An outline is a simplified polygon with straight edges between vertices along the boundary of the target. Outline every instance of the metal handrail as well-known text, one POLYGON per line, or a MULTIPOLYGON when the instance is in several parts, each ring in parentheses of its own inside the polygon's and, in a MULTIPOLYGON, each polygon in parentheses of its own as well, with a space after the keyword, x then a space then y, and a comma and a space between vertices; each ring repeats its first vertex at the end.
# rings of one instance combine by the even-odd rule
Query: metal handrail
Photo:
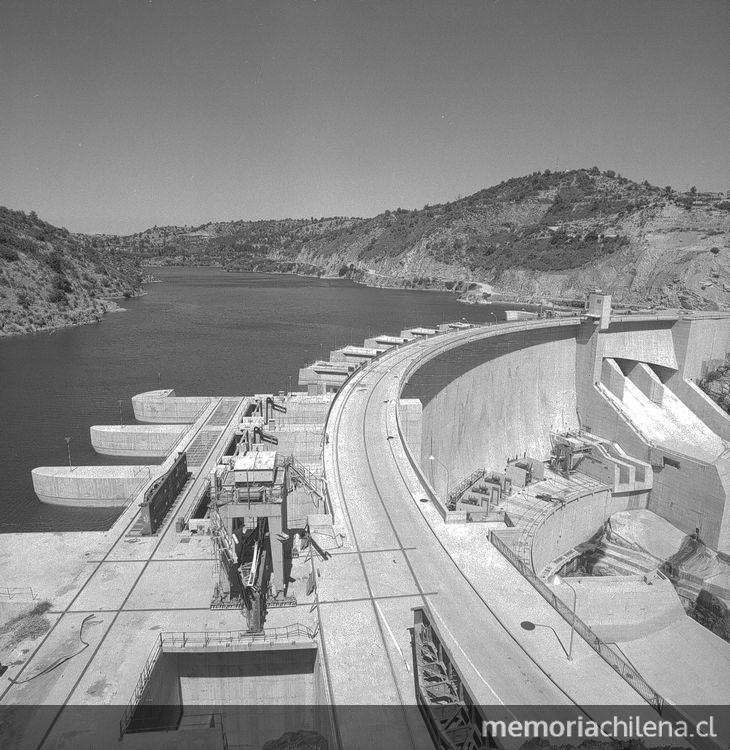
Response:
POLYGON ((259 632, 252 632, 241 630, 219 631, 169 631, 160 634, 160 642, 162 647, 167 646, 202 646, 207 647, 212 645, 267 641, 290 641, 302 638, 314 640, 317 633, 303 623, 295 623, 290 625, 266 629, 259 632))
MULTIPOLYGON (((302 480, 308 488, 318 496, 319 500, 323 500, 325 507, 325 512, 328 512, 329 503, 325 495, 324 482, 316 475, 312 472, 303 464, 296 459, 294 455, 291 455, 286 458, 286 463, 302 480)), ((316 506, 319 507, 319 501, 316 506)))
POLYGON ((318 633, 302 623, 295 623, 287 626, 272 628, 256 633, 250 633, 246 631, 193 631, 163 632, 158 635, 143 667, 130 700, 120 721, 120 731, 119 735, 120 741, 128 728, 137 707, 141 701, 158 660, 166 645, 173 646, 202 645, 206 647, 214 644, 271 641, 293 641, 299 638, 315 639, 318 633))
POLYGON ((522 575, 538 592, 574 629, 586 642, 600 656, 633 688, 661 714, 666 701, 640 674, 637 669, 602 641, 585 622, 581 619, 531 570, 529 566, 491 530, 489 536, 490 542, 522 575))
POLYGON ((184 521, 186 525, 192 516, 193 513, 206 493, 210 492, 211 488, 211 483, 210 478, 206 478, 203 483, 199 491, 196 495, 194 500, 190 505, 186 513, 182 517, 184 521))
POLYGON ((456 501, 477 481, 490 472, 485 467, 474 471, 469 475, 457 483, 448 494, 448 506, 455 505, 456 501))
POLYGON ((155 639, 155 643, 145 663, 130 700, 120 721, 120 732, 119 739, 121 740, 125 733, 132 719, 134 712, 139 704, 149 682, 153 670, 162 651, 162 636, 161 634, 155 639))
POLYGON ((37 599, 38 595, 33 591, 32 587, 25 586, 23 587, 0 587, 0 596, 6 597, 10 599, 21 596, 29 596, 31 600, 37 599))

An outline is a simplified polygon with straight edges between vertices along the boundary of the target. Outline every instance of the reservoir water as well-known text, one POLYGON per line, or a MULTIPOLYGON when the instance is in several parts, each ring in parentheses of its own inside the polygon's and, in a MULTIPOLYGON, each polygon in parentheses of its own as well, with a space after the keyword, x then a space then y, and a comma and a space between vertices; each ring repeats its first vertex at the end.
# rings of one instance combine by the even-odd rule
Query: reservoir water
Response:
POLYGON ((331 349, 383 332, 396 333, 406 327, 463 319, 478 322, 501 319, 509 305, 466 306, 449 293, 376 289, 341 280, 328 280, 269 274, 230 274, 217 269, 170 268, 153 271, 164 283, 146 285, 146 296, 122 302, 127 311, 104 316, 102 323, 0 340, 0 467, 3 473, 0 500, 0 532, 107 529, 119 511, 67 508, 40 503, 33 491, 30 472, 35 466, 68 464, 66 437, 70 437, 71 462, 75 465, 135 462, 99 456, 90 448, 89 427, 94 424, 134 423, 130 399, 136 393, 161 387, 175 389, 178 395, 240 395, 288 390, 290 380, 296 391, 298 369, 316 358, 326 358, 331 349))

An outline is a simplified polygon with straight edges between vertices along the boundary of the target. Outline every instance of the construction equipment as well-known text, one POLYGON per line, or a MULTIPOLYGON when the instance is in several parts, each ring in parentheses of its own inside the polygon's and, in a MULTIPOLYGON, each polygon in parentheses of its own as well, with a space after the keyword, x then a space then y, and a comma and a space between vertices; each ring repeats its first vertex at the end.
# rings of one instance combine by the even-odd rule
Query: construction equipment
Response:
POLYGON ((216 508, 212 507, 210 511, 211 527, 216 565, 217 581, 211 608, 240 608, 245 611, 249 632, 260 632, 263 628, 271 568, 270 554, 268 549, 269 537, 266 518, 258 518, 255 526, 245 529, 240 527, 230 536, 216 508))
POLYGON ((562 434, 551 434, 552 450, 550 460, 550 465, 553 470, 568 478, 575 472, 586 457, 591 453, 592 445, 573 433, 566 433, 562 434))

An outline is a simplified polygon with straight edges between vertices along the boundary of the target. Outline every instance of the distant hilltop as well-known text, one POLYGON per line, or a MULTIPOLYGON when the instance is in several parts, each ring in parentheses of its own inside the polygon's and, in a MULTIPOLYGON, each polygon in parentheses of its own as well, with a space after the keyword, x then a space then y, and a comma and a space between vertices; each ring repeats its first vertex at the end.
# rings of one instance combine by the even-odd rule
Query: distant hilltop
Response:
POLYGON ((108 247, 100 239, 71 234, 65 229, 55 227, 38 218, 33 211, 29 214, 0 207, 0 336, 26 333, 97 321, 105 312, 117 308, 114 298, 130 297, 139 293, 141 280, 137 258, 123 255, 116 246, 108 247))
POLYGON ((35 215, 0 208, 0 334, 19 333, 97 319, 109 304, 103 300, 137 294, 142 280, 138 266, 191 265, 219 266, 231 271, 277 272, 348 278, 371 286, 452 290, 471 303, 503 298, 529 301, 578 299, 595 287, 613 295, 616 303, 704 309, 730 308, 730 201, 726 195, 691 190, 684 192, 636 181, 594 167, 560 172, 543 171, 512 179, 458 200, 414 210, 395 208, 372 218, 339 217, 249 221, 213 222, 195 227, 155 227, 130 236, 73 234, 45 223, 35 215))
POLYGON ((691 191, 679 193, 670 188, 637 183, 613 172, 593 168, 558 172, 545 171, 509 180, 456 201, 410 210, 395 208, 370 219, 340 217, 208 223, 197 227, 157 227, 126 237, 105 236, 105 242, 132 253, 147 265, 214 265, 237 271, 271 271, 345 277, 374 286, 448 289, 461 292, 470 290, 474 302, 494 293, 529 299, 582 297, 587 289, 598 287, 612 294, 619 303, 709 309, 730 304, 730 201, 723 194, 691 191))

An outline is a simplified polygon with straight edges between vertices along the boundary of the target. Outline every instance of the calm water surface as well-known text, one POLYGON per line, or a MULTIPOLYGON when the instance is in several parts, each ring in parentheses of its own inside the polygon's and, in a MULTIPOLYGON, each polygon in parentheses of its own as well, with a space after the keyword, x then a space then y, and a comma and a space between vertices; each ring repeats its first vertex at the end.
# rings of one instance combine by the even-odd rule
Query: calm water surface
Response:
POLYGON ((215 269, 156 269, 153 273, 165 283, 147 285, 147 296, 123 302, 126 312, 107 315, 101 323, 0 341, 0 469, 3 479, 0 494, 0 532, 107 528, 117 514, 99 510, 65 508, 40 503, 33 492, 30 472, 34 466, 67 464, 66 436, 70 437, 73 464, 135 463, 131 460, 97 456, 90 446, 89 427, 94 424, 119 424, 120 416, 126 424, 134 422, 130 400, 135 393, 160 387, 175 388, 177 395, 240 395, 289 389, 289 375, 295 388, 300 366, 327 355, 331 349, 383 332, 398 333, 402 328, 465 318, 473 322, 501 319, 506 305, 465 306, 448 293, 372 289, 344 281, 261 274, 231 274, 215 269))

